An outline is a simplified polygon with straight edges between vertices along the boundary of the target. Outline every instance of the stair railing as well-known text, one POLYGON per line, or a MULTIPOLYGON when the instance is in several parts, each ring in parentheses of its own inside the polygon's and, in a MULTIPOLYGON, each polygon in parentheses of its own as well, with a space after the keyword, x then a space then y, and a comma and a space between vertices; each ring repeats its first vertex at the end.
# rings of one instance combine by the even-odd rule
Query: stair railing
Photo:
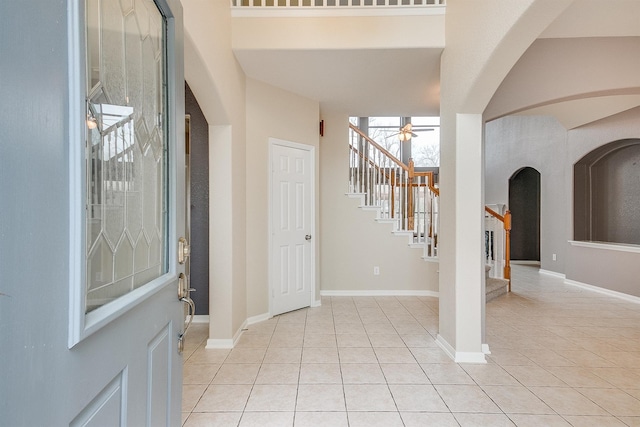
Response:
POLYGON ((433 172, 416 172, 412 159, 407 166, 386 149, 365 134, 355 126, 351 124, 349 151, 350 156, 349 181, 348 192, 364 194, 365 206, 372 206, 379 209, 379 219, 395 219, 397 223, 397 231, 411 232, 414 244, 424 244, 424 257, 437 257, 437 237, 439 224, 438 211, 439 190, 434 186, 433 172))
MULTIPOLYGON (((438 258, 439 210, 439 188, 435 187, 433 172, 416 172, 412 158, 407 166, 396 157, 354 125, 350 123, 349 156, 349 179, 348 192, 363 194, 366 206, 376 207, 379 212, 379 219, 396 219, 397 231, 412 232, 414 244, 423 245, 425 258, 438 258)), ((510 269, 510 244, 511 214, 508 210, 503 215, 485 206, 485 239, 486 263, 492 266, 488 276, 509 280, 508 290, 511 291, 510 269)))
POLYGON ((509 280, 508 291, 511 292, 511 285, 510 248, 511 214, 508 210, 502 215, 485 205, 485 250, 486 264, 492 266, 488 276, 509 280))

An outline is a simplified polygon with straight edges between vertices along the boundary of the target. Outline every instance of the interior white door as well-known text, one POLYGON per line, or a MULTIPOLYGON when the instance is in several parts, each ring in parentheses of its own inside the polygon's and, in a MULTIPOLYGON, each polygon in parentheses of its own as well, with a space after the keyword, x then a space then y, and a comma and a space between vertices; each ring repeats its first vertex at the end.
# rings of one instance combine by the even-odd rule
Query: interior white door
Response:
POLYGON ((313 148, 308 146, 272 139, 271 144, 271 276, 271 316, 309 306, 314 288, 314 229, 313 198, 314 191, 313 148))
POLYGON ((184 232, 184 88, 181 9, 179 0, 73 0, 58 2, 34 0, 29 15, 18 2, 0 2, 0 26, 13 36, 0 46, 2 61, 1 99, 12 107, 0 114, 3 142, 0 146, 0 171, 1 193, 0 232, 3 243, 13 242, 10 252, 0 248, 0 335, 5 343, 0 346, 0 425, 15 426, 178 426, 181 420, 182 359, 178 347, 184 327, 183 303, 178 298, 179 275, 184 274, 184 264, 178 263, 178 239, 184 232), (24 126, 24 117, 35 117, 34 126, 24 126))

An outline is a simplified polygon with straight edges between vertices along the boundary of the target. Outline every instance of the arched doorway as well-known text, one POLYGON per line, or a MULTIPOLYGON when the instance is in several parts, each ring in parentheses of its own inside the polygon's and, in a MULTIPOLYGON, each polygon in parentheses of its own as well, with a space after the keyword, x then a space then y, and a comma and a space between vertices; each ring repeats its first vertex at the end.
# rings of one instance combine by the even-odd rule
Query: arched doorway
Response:
POLYGON ((540 174, 536 169, 529 167, 524 167, 514 173, 509 180, 509 209, 512 215, 511 246, 511 259, 525 261, 540 261, 540 174))

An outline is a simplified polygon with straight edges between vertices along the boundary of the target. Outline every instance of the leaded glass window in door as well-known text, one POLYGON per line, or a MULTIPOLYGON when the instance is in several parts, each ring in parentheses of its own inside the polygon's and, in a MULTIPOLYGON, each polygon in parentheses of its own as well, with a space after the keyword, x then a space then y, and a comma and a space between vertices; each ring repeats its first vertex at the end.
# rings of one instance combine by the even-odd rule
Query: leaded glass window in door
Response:
POLYGON ((86 313, 91 311, 155 279, 167 271, 166 253, 167 201, 166 168, 165 83, 164 19, 154 2, 149 0, 86 0, 86 58, 87 130, 86 153, 86 313))

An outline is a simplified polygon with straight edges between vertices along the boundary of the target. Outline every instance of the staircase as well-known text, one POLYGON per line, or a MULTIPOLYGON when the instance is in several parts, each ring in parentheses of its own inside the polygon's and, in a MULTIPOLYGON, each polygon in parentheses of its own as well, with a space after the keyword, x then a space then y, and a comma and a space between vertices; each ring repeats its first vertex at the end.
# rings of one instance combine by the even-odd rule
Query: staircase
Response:
POLYGON ((510 285, 510 281, 502 278, 492 277, 488 276, 491 269, 491 265, 485 265, 485 302, 488 302, 498 297, 507 293, 510 285))
MULTIPOLYGON (((376 222, 392 224, 394 234, 406 238, 410 248, 424 251, 422 257, 427 261, 438 262, 439 202, 439 191, 434 182, 432 172, 416 172, 412 160, 406 165, 369 137, 354 125, 350 123, 349 154, 349 181, 347 193, 349 197, 361 199, 360 209, 376 211, 376 222)), ((485 207, 486 291, 486 301, 493 299, 510 290, 509 244, 510 226, 510 214, 507 210, 503 215, 494 208, 485 207)))

